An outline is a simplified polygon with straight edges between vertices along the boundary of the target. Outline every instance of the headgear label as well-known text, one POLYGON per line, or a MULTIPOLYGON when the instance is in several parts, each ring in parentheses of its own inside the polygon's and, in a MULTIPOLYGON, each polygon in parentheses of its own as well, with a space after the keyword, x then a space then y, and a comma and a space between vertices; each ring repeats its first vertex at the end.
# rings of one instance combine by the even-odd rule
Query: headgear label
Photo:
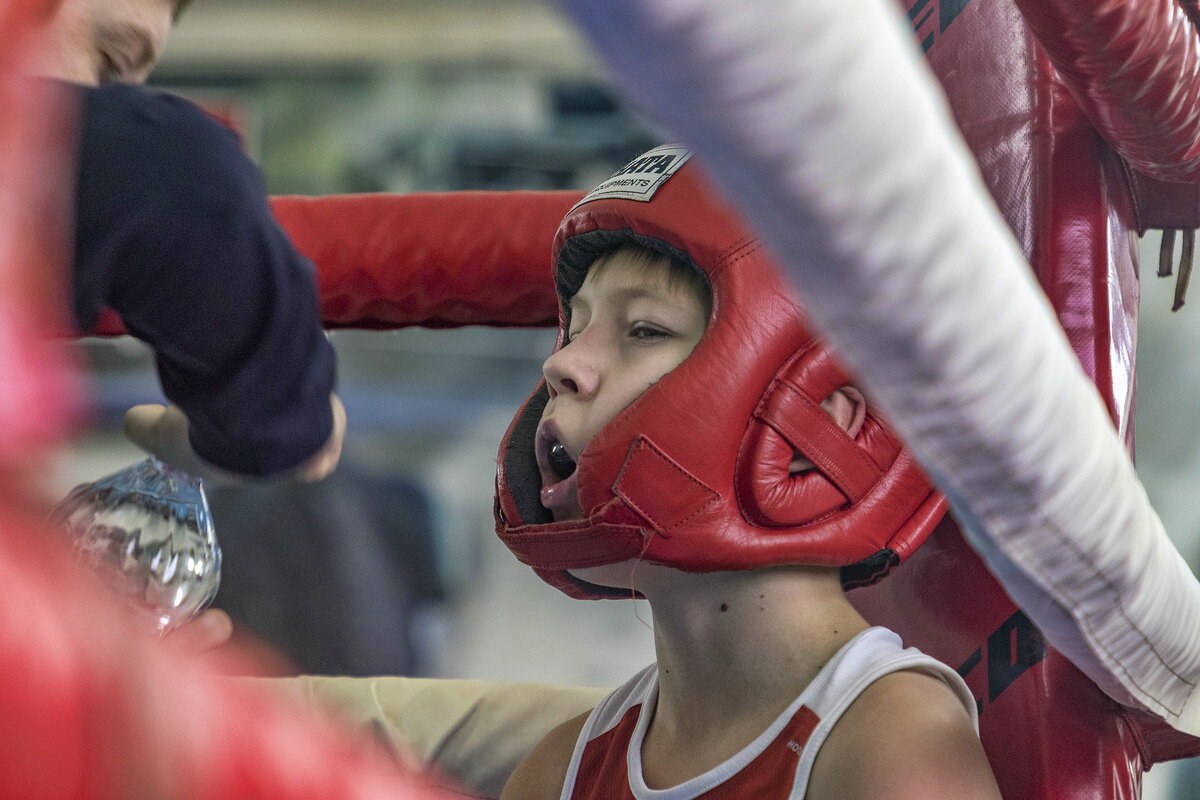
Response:
POLYGON ((649 202, 657 191, 692 155, 692 151, 681 145, 670 144, 657 147, 640 156, 615 173, 587 194, 575 207, 598 199, 615 198, 649 202))

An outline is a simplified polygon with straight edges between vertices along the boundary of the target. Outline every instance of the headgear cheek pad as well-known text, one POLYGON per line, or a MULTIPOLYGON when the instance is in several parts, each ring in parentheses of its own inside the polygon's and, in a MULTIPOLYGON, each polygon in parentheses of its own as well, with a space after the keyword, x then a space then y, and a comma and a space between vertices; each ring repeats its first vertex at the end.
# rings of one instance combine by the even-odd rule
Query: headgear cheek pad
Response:
POLYGON ((693 353, 621 412, 587 444, 577 463, 577 486, 584 519, 556 522, 540 502, 541 479, 535 456, 535 432, 548 396, 544 379, 516 415, 501 443, 495 509, 498 536, 545 580, 575 598, 628 597, 632 593, 582 582, 567 571, 638 558, 695 573, 789 564, 839 566, 846 586, 872 584, 908 556, 930 534, 946 507, 895 432, 869 407, 858 435, 850 437, 819 405, 831 392, 853 382, 825 345, 808 330, 797 298, 755 238, 707 186, 685 148, 665 145, 648 152, 599 186, 565 216, 554 241, 556 280, 561 303, 558 349, 566 339, 568 304, 597 255, 633 242, 695 267, 706 277, 712 289, 712 316, 693 353), (797 451, 816 467, 792 476, 788 467, 797 451))

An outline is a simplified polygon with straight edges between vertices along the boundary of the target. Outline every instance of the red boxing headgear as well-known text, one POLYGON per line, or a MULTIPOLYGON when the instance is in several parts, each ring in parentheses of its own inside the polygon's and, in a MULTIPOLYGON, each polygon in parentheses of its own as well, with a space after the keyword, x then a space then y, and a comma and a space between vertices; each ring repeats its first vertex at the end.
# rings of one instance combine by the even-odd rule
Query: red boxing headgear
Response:
POLYGON ((858 435, 852 439, 819 405, 835 390, 853 382, 829 350, 809 331, 795 295, 755 238, 706 186, 684 147, 662 146, 643 155, 595 189, 565 216, 554 241, 556 280, 561 303, 558 348, 566 341, 568 303, 598 255, 633 242, 700 270, 711 285, 713 311, 706 330, 690 356, 611 420, 580 454, 576 472, 582 519, 556 522, 540 502, 541 479, 535 455, 535 432, 549 394, 544 379, 517 413, 500 446, 495 511, 498 535, 517 556, 548 582, 575 598, 630 597, 630 592, 589 584, 566 571, 637 559, 694 572, 734 570, 786 564, 840 566, 846 587, 871 583, 889 572, 921 543, 944 514, 945 505, 892 429, 870 409, 858 435), (788 474, 795 450, 810 460, 817 469, 788 474))

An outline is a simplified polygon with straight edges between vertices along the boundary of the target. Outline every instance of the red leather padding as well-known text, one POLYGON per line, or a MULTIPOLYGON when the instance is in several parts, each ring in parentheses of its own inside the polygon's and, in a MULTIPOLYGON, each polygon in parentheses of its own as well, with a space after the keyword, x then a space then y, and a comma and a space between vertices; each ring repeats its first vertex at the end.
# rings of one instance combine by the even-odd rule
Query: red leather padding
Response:
POLYGON ((862 500, 880 480, 883 470, 880 464, 893 464, 902 447, 897 438, 881 426, 873 415, 856 441, 847 435, 820 406, 821 401, 836 389, 852 381, 826 348, 815 346, 798 353, 766 390, 747 432, 738 461, 738 496, 747 517, 758 525, 782 527, 802 524, 862 500), (818 470, 791 476, 789 469, 794 451, 812 461, 818 470))
POLYGON ((1047 643, 1010 601, 948 518, 909 560, 878 585, 850 592, 849 598, 873 623, 889 625, 910 643, 960 671, 978 701, 982 742, 1005 800, 1138 800, 1146 759, 1138 746, 1139 732, 1119 707, 1047 643))
MULTIPOLYGON (((941 14, 928 14, 930 0, 902 0, 948 97, 955 119, 977 158, 985 182, 1024 249, 1083 366, 1098 387, 1118 429, 1132 442, 1138 275, 1130 238, 1136 219, 1120 153, 1148 174, 1179 180, 1196 177, 1200 80, 1196 73, 1197 31, 1175 0, 1040 0, 941 2, 941 14)), ((981 736, 1005 800, 1133 800, 1140 796, 1141 772, 1157 761, 1200 754, 1200 741, 1168 729, 1160 720, 1119 707, 1044 641, 948 521, 888 581, 850 593, 851 601, 873 622, 894 628, 909 643, 960 669, 979 701, 981 736)))

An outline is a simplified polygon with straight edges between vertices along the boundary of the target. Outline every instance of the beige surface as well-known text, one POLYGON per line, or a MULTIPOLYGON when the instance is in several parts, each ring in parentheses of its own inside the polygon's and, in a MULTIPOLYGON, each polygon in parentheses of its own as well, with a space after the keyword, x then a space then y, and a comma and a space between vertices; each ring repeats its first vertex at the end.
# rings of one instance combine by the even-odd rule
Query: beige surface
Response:
POLYGON ((439 785, 457 788, 472 797, 497 798, 508 776, 529 750, 553 727, 592 708, 609 690, 603 689, 489 681, 392 677, 356 678, 305 676, 300 678, 260 679, 264 683, 315 704, 331 708, 355 726, 372 730, 392 744, 398 756, 415 768, 428 768, 444 777, 433 779, 439 785))

